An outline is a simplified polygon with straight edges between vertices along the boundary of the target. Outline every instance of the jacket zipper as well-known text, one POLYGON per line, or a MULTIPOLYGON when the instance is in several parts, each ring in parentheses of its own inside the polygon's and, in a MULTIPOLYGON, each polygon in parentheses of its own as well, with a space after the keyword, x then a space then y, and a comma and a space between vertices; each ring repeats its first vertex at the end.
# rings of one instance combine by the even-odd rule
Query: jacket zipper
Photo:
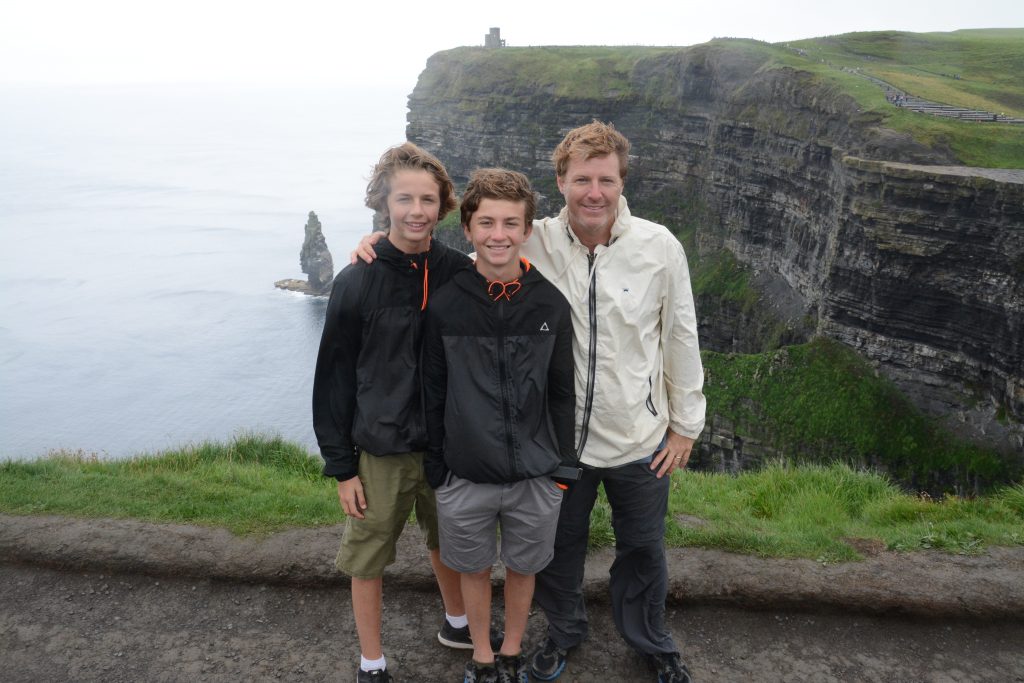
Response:
POLYGON ((580 436, 580 441, 576 449, 577 462, 580 461, 588 436, 590 419, 592 410, 596 369, 597 318, 596 313, 596 274, 594 270, 596 259, 596 254, 588 253, 588 271, 590 282, 588 298, 589 328, 588 362, 587 381, 583 415, 580 436))
POLYGON ((498 338, 499 376, 503 416, 505 430, 506 454, 510 473, 519 473, 515 461, 515 453, 511 415, 511 406, 512 398, 507 377, 508 367, 505 350, 505 333, 504 302, 498 301, 499 334, 498 338))
POLYGON ((649 375, 649 391, 648 396, 646 401, 646 405, 649 411, 653 416, 657 417, 658 413, 654 404, 653 399, 653 380, 649 375))

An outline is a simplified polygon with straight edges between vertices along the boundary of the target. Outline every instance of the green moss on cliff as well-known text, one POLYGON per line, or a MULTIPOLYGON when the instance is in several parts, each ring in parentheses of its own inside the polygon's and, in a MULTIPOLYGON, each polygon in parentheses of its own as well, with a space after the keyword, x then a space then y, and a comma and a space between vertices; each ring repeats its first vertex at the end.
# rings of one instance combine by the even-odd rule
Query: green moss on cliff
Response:
POLYGON ((463 98, 469 95, 497 96, 501 98, 532 97, 541 94, 563 98, 623 97, 632 93, 631 74, 638 61, 679 49, 650 47, 510 47, 497 50, 473 47, 461 47, 434 55, 431 59, 442 62, 446 69, 429 68, 423 73, 416 90, 432 99, 463 98))
POLYGON ((870 365, 840 343, 820 338, 809 343, 755 355, 704 353, 709 414, 725 416, 741 428, 771 435, 771 445, 795 460, 842 461, 883 467, 899 479, 924 489, 956 482, 965 488, 969 483, 1001 481, 1015 476, 996 452, 963 441, 919 412, 892 383, 877 375, 870 365))

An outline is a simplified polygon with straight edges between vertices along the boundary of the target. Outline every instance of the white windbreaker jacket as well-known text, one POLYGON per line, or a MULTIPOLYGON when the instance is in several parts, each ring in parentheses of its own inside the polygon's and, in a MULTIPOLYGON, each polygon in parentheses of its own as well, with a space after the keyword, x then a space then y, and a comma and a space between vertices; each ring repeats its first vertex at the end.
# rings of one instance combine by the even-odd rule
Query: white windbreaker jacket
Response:
POLYGON ((609 246, 599 245, 591 255, 569 228, 566 208, 557 217, 534 221, 533 232, 520 252, 570 300, 573 326, 576 398, 576 450, 583 463, 598 467, 613 467, 642 459, 655 451, 669 426, 678 434, 697 439, 704 426, 706 401, 702 392, 703 370, 699 353, 694 304, 686 259, 681 243, 665 227, 631 215, 625 198, 621 196, 609 246))

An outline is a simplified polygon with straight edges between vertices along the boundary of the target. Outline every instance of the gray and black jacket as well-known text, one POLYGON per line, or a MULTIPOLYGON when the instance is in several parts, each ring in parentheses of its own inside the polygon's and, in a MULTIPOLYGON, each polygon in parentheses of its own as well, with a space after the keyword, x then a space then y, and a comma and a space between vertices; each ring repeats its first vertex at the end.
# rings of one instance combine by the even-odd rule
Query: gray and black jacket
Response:
POLYGON ((473 267, 459 272, 432 298, 425 325, 422 362, 424 405, 429 442, 424 464, 428 481, 434 489, 442 484, 448 471, 476 483, 506 483, 551 474, 560 465, 576 465, 573 443, 575 404, 571 313, 565 297, 525 260, 518 287, 487 282, 473 267))
POLYGON ((419 366, 422 327, 427 301, 454 273, 472 264, 468 257, 434 240, 426 253, 407 255, 385 240, 376 245, 377 259, 371 264, 360 262, 346 267, 335 278, 327 312, 315 371, 312 402, 314 429, 325 465, 322 473, 342 481, 357 475, 360 448, 376 456, 422 451, 427 443, 422 411, 419 366))

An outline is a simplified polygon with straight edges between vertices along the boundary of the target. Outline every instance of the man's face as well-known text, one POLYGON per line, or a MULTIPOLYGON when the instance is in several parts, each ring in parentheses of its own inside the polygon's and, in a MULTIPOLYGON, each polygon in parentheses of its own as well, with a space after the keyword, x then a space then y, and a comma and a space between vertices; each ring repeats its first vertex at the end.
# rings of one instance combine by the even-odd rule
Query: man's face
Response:
POLYGON ((465 236, 472 244, 476 252, 476 261, 478 270, 489 279, 496 279, 505 274, 512 268, 518 269, 520 247, 532 231, 532 224, 527 224, 525 217, 525 202, 500 199, 484 198, 470 218, 469 226, 464 226, 465 236))
POLYGON ((400 169, 394 173, 390 181, 390 191, 387 197, 387 203, 390 221, 389 241, 397 248, 406 253, 418 253, 428 250, 431 232, 437 223, 440 206, 440 188, 438 183, 428 171, 419 169, 400 169))
POLYGON ((615 220, 619 200, 623 187, 623 181, 619 172, 619 161, 615 153, 606 156, 596 157, 586 160, 571 158, 564 176, 557 177, 558 186, 565 199, 571 228, 592 235, 598 235, 610 230, 615 220))

